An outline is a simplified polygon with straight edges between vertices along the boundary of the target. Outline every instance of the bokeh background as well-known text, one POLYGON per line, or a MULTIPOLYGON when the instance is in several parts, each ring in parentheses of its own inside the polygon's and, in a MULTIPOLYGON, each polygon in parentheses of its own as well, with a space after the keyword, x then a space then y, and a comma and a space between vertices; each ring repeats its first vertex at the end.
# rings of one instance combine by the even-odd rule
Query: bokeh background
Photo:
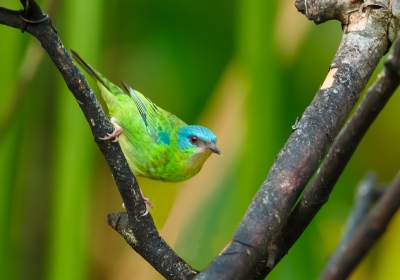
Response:
MULTIPOLYGON (((97 0, 78 0, 60 1, 42 0, 38 3, 50 15, 66 48, 75 50, 92 65, 114 82, 124 81, 146 95, 161 107, 175 114, 188 123, 205 125, 216 133, 223 157, 212 156, 198 175, 182 184, 169 184, 140 179, 139 183, 147 196, 151 197, 156 208, 151 212, 162 235, 184 259, 197 269, 205 268, 228 242, 252 198, 266 176, 278 152, 291 132, 291 127, 308 105, 324 79, 341 38, 340 22, 328 22, 316 27, 295 9, 293 0, 212 1, 154 0, 113 1, 97 0)), ((0 25, 0 279, 163 279, 160 275, 129 247, 121 237, 106 224, 107 213, 122 211, 120 198, 104 159, 95 144, 89 128, 76 102, 56 69, 37 41, 15 29, 0 25)), ((340 180, 329 201, 286 257, 272 273, 270 279, 315 279, 335 247, 352 206, 355 188, 367 171, 376 171, 380 182, 389 182, 399 169, 400 144, 399 112, 400 96, 396 93, 364 139, 340 180)), ((398 264, 400 218, 397 214, 387 232, 353 274, 351 279, 400 279, 400 268, 398 264)), ((13 9, 20 9, 19 0, 3 0, 0 5, 13 9)))

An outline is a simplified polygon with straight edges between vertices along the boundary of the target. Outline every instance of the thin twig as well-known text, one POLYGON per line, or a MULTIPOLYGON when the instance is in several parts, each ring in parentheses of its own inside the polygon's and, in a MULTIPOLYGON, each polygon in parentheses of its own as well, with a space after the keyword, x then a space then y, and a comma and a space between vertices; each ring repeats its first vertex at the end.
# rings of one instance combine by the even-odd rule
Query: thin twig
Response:
POLYGON ((350 274, 363 257, 378 239, 385 231, 392 217, 400 207, 400 172, 399 172, 376 205, 357 227, 356 230, 350 238, 345 246, 341 247, 334 260, 330 260, 328 264, 319 279, 330 280, 334 280, 347 279, 350 274))
MULTIPOLYGON (((366 175, 364 179, 360 182, 358 187, 356 189, 355 201, 355 205, 352 211, 347 220, 345 227, 344 233, 339 243, 338 248, 342 247, 346 247, 349 239, 353 236, 359 225, 364 218, 368 213, 369 208, 373 203, 377 201, 379 197, 375 195, 374 190, 376 186, 376 175, 373 173, 371 173, 366 175)), ((333 258, 333 256, 330 257, 333 258)))
POLYGON ((331 256, 326 266, 325 270, 330 270, 335 268, 342 257, 343 259, 343 253, 349 245, 349 241, 354 235, 357 231, 359 226, 368 213, 369 208, 373 202, 374 202, 379 198, 375 194, 374 189, 376 186, 376 178, 375 174, 368 174, 360 183, 358 188, 356 190, 355 200, 355 205, 353 210, 347 221, 344 233, 336 248, 334 252, 331 256))

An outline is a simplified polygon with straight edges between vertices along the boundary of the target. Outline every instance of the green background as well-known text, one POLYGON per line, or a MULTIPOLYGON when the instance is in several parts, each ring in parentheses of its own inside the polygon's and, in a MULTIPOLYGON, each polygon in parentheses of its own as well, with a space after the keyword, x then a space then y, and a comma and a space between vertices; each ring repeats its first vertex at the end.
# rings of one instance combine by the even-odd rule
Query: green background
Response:
MULTIPOLYGON (((176 185, 140 180, 141 187, 156 205, 152 214, 161 233, 185 260, 198 269, 206 267, 228 242, 252 198, 266 176, 277 154, 291 132, 291 126, 309 104, 325 77, 341 38, 340 22, 329 22, 316 26, 295 10, 293 0, 278 1, 244 0, 231 1, 135 0, 129 1, 79 0, 59 1, 38 1, 45 13, 49 13, 66 48, 75 50, 87 61, 114 82, 124 81, 147 96, 159 106, 177 115, 186 122, 206 125, 216 132, 224 157, 211 157, 201 173, 186 183, 176 185)), ((0 227, 0 279, 162 279, 106 223, 107 213, 122 211, 120 199, 105 162, 95 143, 79 107, 54 66, 36 39, 15 29, 0 26, 0 227)), ((367 171, 376 171, 380 182, 389 183, 399 169, 400 144, 399 111, 400 96, 396 93, 363 140, 341 178, 329 200, 301 238, 271 275, 269 279, 313 279, 318 276, 340 236, 353 203, 354 189, 367 171)), ((353 274, 351 279, 400 279, 398 262, 400 219, 398 214, 389 226, 388 231, 353 274)), ((1 5, 13 9, 20 9, 19 1, 3 0, 1 5)), ((371 80, 375 80, 381 64, 371 80)))

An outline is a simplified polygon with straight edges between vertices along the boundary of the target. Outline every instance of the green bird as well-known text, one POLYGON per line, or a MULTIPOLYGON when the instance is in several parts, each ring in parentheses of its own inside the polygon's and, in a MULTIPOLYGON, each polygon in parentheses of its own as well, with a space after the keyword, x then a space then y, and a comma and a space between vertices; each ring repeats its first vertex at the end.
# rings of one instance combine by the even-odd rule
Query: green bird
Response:
MULTIPOLYGON (((168 182, 179 182, 189 179, 198 173, 211 153, 222 154, 216 145, 217 138, 213 132, 203 126, 193 125, 188 125, 176 116, 160 108, 139 92, 133 89, 126 84, 122 83, 127 93, 107 79, 83 60, 77 53, 71 50, 72 56, 96 81, 100 89, 102 97, 107 105, 111 122, 115 128, 114 132, 101 139, 106 140, 119 141, 120 145, 129 165, 135 176, 140 176, 156 180, 168 182)), ((142 215, 146 215, 153 206, 142 193, 143 198, 146 204, 146 212, 142 215)))

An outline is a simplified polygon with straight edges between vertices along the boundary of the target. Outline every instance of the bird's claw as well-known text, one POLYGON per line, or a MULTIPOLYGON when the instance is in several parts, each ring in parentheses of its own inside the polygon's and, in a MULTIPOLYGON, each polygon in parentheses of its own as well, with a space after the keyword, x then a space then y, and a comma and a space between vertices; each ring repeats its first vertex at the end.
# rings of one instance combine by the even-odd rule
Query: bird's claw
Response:
MULTIPOLYGON (((154 207, 154 205, 148 201, 150 201, 150 198, 145 197, 142 191, 140 189, 141 195, 144 201, 146 206, 146 210, 144 214, 140 215, 142 216, 146 216, 149 212, 151 208, 152 210, 154 207)), ((122 206, 125 210, 125 206, 124 203, 122 203, 122 206)))
POLYGON ((149 212, 151 208, 152 210, 154 207, 154 205, 148 201, 150 201, 150 198, 144 196, 143 191, 142 193, 142 189, 141 191, 140 189, 141 195, 144 201, 146 206, 146 210, 144 214, 142 214, 142 216, 146 216, 149 212))
POLYGON ((107 132, 107 136, 103 138, 99 138, 102 140, 112 140, 112 142, 118 142, 119 138, 119 136, 123 133, 123 129, 119 126, 116 119, 115 118, 111 118, 111 123, 114 127, 115 128, 112 134, 108 133, 107 132))
POLYGON ((117 132, 117 129, 115 129, 113 133, 107 133, 107 136, 103 138, 99 138, 102 140, 112 140, 112 142, 118 142, 119 138, 119 134, 120 135, 123 133, 121 132, 117 132))

